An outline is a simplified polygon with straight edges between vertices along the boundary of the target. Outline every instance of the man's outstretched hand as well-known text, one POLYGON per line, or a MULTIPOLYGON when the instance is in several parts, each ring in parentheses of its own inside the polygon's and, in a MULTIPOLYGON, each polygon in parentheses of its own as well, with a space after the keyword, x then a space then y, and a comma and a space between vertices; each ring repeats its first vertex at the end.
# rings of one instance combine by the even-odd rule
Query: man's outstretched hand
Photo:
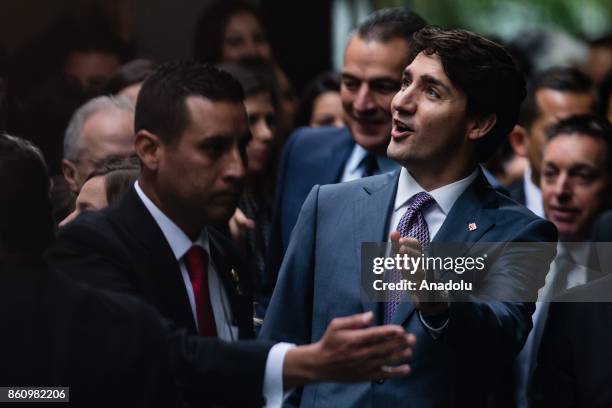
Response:
POLYGON ((412 348, 416 342, 416 336, 406 333, 402 327, 397 325, 373 326, 373 312, 367 313, 333 319, 320 341, 312 344, 296 347, 288 351, 285 360, 283 375, 286 389, 294 388, 309 382, 327 381, 340 382, 356 382, 392 378, 407 375, 410 371, 410 367, 406 362, 412 354, 412 348))

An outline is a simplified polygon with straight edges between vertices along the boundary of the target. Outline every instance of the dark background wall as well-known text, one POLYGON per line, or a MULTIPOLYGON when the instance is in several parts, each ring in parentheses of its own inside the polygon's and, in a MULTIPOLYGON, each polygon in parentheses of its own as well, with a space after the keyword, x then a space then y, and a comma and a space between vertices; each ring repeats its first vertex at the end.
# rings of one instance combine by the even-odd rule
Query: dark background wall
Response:
MULTIPOLYGON (((215 0, 183 0, 179 2, 163 0, 20 0, 16 1, 2 1, 0 5, 0 42, 9 56, 13 55, 25 45, 31 42, 66 14, 84 14, 93 9, 114 9, 119 16, 120 30, 136 44, 136 55, 162 60, 181 58, 187 59, 192 57, 192 39, 196 20, 201 11, 215 0)), ((299 89, 309 79, 330 67, 331 0, 303 1, 263 0, 259 2, 265 15, 270 38, 278 60, 299 89)), ((45 60, 38 63, 45 64, 45 60)))

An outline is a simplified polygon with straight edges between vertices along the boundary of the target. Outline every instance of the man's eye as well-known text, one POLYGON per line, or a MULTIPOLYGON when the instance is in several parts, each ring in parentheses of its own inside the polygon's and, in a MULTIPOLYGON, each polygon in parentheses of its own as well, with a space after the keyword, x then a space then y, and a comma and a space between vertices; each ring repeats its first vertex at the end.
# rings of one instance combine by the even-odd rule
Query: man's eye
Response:
POLYGON ((440 97, 439 93, 433 88, 430 88, 426 89, 426 94, 431 97, 436 99, 440 97))
POLYGON ((592 182, 593 182, 596 177, 593 173, 589 172, 581 172, 576 174, 576 177, 580 183, 584 184, 588 184, 592 182))
POLYGON ((551 169, 547 169, 542 173, 542 177, 547 181, 551 181, 556 177, 557 173, 556 171, 551 169))
POLYGON ((410 78, 403 78, 401 84, 402 89, 404 89, 409 86, 412 82, 410 78))
POLYGON ((372 90, 376 92, 383 93, 394 93, 398 91, 400 84, 399 84, 395 82, 382 82, 380 83, 375 83, 371 85, 372 90))
POLYGON ((214 144, 210 144, 202 145, 200 148, 204 153, 214 157, 218 156, 222 154, 225 147, 223 144, 213 143, 214 144))
POLYGON ((357 90, 359 86, 359 82, 358 81, 350 80, 345 80, 347 79, 343 80, 343 85, 349 90, 357 90))

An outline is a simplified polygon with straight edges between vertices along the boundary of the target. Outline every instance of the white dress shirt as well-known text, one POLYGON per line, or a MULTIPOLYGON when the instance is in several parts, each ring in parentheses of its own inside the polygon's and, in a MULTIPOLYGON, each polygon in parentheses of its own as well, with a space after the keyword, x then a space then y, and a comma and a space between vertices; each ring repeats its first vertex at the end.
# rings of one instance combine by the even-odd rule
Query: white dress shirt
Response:
MULTIPOLYGON (((150 200, 140 187, 138 181, 135 181, 135 189, 139 197, 160 228, 178 263, 189 300, 196 327, 197 323, 195 301, 191 281, 184 260, 184 256, 193 245, 198 245, 205 249, 208 255, 208 272, 209 293, 219 339, 227 341, 233 341, 238 339, 238 328, 232 324, 231 308, 226 293, 210 255, 210 246, 207 230, 203 230, 195 242, 192 242, 186 234, 150 200)), ((263 395, 266 401, 266 407, 280 407, 283 399, 283 371, 284 359, 287 352, 294 345, 287 343, 278 343, 271 348, 267 358, 265 370, 263 395)))
MULTIPOLYGON (((340 181, 343 182, 350 181, 362 178, 364 176, 365 168, 365 164, 364 160, 368 154, 368 151, 356 143, 344 167, 343 173, 340 181)), ((382 174, 387 172, 394 171, 397 167, 397 165, 385 155, 376 155, 376 158, 379 168, 376 174, 382 174)))
MULTIPOLYGON (((469 176, 457 181, 430 191, 428 193, 436 202, 423 211, 423 215, 427 224, 430 240, 432 240, 438 232, 445 220, 449 212, 459 197, 476 178, 478 175, 478 169, 475 169, 469 176)), ((402 167, 398 181, 398 186, 390 222, 387 236, 393 231, 397 230, 397 226, 408 207, 408 202, 414 195, 425 191, 412 176, 406 168, 402 167)), ((438 338, 448 323, 448 318, 440 327, 433 327, 427 323, 419 310, 419 316, 420 320, 434 338, 438 338)))
MULTIPOLYGON (((438 188, 427 193, 435 200, 435 204, 428 207, 423 213, 429 232, 430 240, 433 240, 454 204, 459 197, 475 179, 479 173, 476 168, 470 175, 463 179, 438 188)), ((400 172, 397 191, 390 221, 388 233, 396 230, 401 218, 407 210, 409 200, 415 195, 425 191, 409 173, 406 168, 402 168, 400 172)))
POLYGON ((539 187, 533 183, 532 178, 531 180, 532 172, 531 167, 528 165, 524 172, 523 177, 523 183, 525 195, 525 206, 534 213, 540 217, 544 218, 544 214, 542 193, 539 187))

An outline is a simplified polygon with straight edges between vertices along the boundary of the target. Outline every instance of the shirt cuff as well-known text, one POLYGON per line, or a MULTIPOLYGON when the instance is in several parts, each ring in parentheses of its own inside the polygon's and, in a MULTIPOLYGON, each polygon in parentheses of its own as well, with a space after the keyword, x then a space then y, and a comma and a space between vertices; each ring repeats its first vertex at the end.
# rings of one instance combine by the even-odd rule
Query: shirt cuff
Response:
POLYGON ((446 317, 443 322, 435 327, 427 323, 420 310, 418 312, 419 318, 422 324, 426 327, 433 339, 438 339, 441 335, 445 328, 448 324, 449 320, 449 317, 446 317))
POLYGON ((274 345, 270 350, 266 362, 264 378, 263 395, 266 408, 281 408, 284 399, 283 388, 283 369, 285 356, 289 349, 290 349, 296 346, 294 344, 281 342, 274 345))

